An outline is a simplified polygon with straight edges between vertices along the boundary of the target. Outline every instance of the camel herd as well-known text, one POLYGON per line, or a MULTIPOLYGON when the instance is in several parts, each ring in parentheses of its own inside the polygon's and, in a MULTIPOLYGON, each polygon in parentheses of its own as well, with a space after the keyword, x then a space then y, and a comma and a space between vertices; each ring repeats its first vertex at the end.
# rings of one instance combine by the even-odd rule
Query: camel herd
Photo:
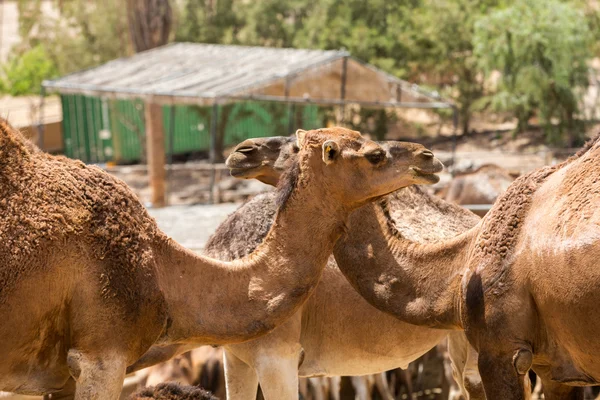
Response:
MULTIPOLYGON (((546 399, 583 399, 583 387, 600 384, 600 341, 594 340, 600 324, 595 312, 600 300, 600 211, 600 135, 563 163, 533 171, 512 183, 483 219, 416 186, 436 183, 443 165, 423 146, 412 143, 372 141, 341 127, 297 132, 294 139, 279 137, 248 140, 238 145, 227 161, 233 176, 259 180, 278 187, 274 192, 261 194, 244 204, 217 229, 201 257, 167 238, 127 186, 96 167, 41 152, 4 121, 0 126, 0 390, 25 394, 52 394, 52 398, 118 399, 126 373, 159 363, 203 344, 223 345, 227 399, 255 399, 259 383, 265 400, 298 399, 298 377, 372 374, 407 365, 447 338, 454 376, 464 399, 529 399, 529 370, 538 374, 546 399)), ((159 385, 137 398, 210 398, 208 394, 159 385)))

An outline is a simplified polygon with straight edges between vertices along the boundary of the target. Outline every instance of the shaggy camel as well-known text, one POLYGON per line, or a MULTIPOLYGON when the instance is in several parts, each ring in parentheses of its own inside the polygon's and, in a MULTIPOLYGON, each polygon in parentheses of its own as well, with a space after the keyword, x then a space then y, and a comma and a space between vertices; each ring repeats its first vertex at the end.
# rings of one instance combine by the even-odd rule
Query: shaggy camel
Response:
MULTIPOLYGON (((415 326, 374 309, 352 288, 331 258, 313 295, 292 318, 269 334, 259 339, 243 343, 225 346, 226 381, 229 399, 253 399, 259 382, 266 399, 297 399, 298 377, 372 374, 399 367, 403 368, 428 351, 448 335, 449 331, 415 326)), ((443 203, 418 188, 408 188, 392 195, 400 218, 399 226, 414 241, 429 242, 454 236, 474 226, 480 219, 461 207, 443 203)), ((274 193, 263 193, 244 204, 219 227, 206 245, 207 255, 222 259, 236 259, 246 255, 259 245, 271 226, 276 210, 274 193)), ((270 184, 277 182, 286 165, 296 158, 297 149, 292 138, 275 137, 271 138, 250 139, 238 145, 226 161, 234 176, 259 179, 270 184)), ((464 380, 468 387, 471 399, 483 397, 473 354, 468 358, 468 344, 462 332, 451 333, 451 348, 458 380, 463 388, 463 371, 467 376, 464 380)), ((381 143, 384 148, 389 144, 381 143)))
POLYGON ((218 400, 218 398, 214 396, 209 392, 199 387, 193 386, 185 386, 172 382, 159 384, 154 387, 146 387, 135 393, 130 396, 128 400, 218 400))
POLYGON ((309 296, 317 283, 351 210, 373 199, 407 185, 436 182, 442 166, 432 153, 419 145, 398 143, 387 151, 353 131, 339 128, 297 132, 300 150, 297 162, 282 181, 275 223, 262 244, 250 256, 228 263, 197 255, 165 236, 126 184, 95 167, 74 160, 43 154, 4 121, 0 122, 0 298, 0 390, 30 394, 40 394, 75 388, 76 399, 116 399, 119 395, 127 366, 143 358, 137 366, 163 360, 167 348, 229 343, 256 338, 286 321, 309 296), (307 239, 318 241, 306 247, 307 239), (42 299, 31 293, 45 293, 42 299))
POLYGON ((226 397, 223 362, 223 352, 222 347, 214 348, 210 346, 203 346, 174 358, 164 363, 159 364, 139 372, 138 374, 145 373, 145 377, 138 381, 139 387, 150 386, 154 386, 160 383, 167 382, 176 382, 188 385, 199 386, 211 392, 217 397, 222 398, 226 397))
POLYGON ((527 372, 531 367, 542 380, 546 399, 583 399, 583 386, 599 384, 600 380, 600 342, 595 339, 600 328, 600 320, 594 317, 600 300, 600 268, 600 135, 576 155, 558 165, 539 169, 516 180, 498 200, 486 217, 474 228, 454 238, 433 244, 415 244, 395 229, 388 206, 384 204, 367 205, 353 213, 349 222, 349 232, 334 246, 334 255, 342 271, 364 298, 381 310, 420 326, 465 330, 469 341, 479 352, 478 364, 487 398, 509 400, 526 398, 527 372))

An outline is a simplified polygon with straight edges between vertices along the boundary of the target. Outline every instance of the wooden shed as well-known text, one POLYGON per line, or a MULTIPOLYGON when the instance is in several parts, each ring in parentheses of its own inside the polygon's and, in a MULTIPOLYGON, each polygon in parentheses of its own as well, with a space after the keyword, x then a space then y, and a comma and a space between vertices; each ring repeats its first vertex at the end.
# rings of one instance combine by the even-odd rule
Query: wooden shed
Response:
MULTIPOLYGON (((285 103, 291 107, 301 104, 334 105, 357 104, 370 107, 448 108, 452 105, 438 97, 436 93, 424 91, 416 85, 408 83, 354 58, 344 51, 333 51, 236 46, 189 43, 174 43, 124 58, 118 59, 96 67, 42 83, 45 90, 67 95, 81 95, 104 99, 134 100, 142 103, 148 168, 153 191, 152 202, 155 207, 165 205, 165 142, 165 133, 174 131, 165 121, 175 121, 175 105, 193 105, 211 108, 206 135, 210 144, 210 158, 213 163, 217 157, 217 135, 220 106, 241 101, 264 101, 285 103), (165 112, 170 112, 170 118, 163 118, 165 112)), ((99 123, 91 124, 93 130, 103 131, 105 136, 110 127, 104 126, 101 117, 99 123)), ((100 115, 104 112, 100 103, 95 112, 100 115)))

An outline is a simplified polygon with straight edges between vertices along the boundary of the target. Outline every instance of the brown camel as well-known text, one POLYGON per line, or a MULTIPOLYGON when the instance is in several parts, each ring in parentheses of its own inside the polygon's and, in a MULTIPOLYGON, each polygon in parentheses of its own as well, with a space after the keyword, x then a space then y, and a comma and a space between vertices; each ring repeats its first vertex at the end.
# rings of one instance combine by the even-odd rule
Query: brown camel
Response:
POLYGON ((546 399, 583 399, 583 386, 600 383, 600 342, 594 339, 600 329, 600 321, 594 317, 600 298, 600 271, 598 264, 600 251, 600 135, 576 155, 562 164, 537 170, 516 180, 498 200, 486 217, 474 228, 454 238, 433 244, 419 244, 412 242, 394 226, 389 204, 366 205, 351 215, 348 232, 334 247, 334 254, 342 271, 362 296, 379 309, 419 326, 465 330, 469 341, 479 352, 478 365, 488 400, 524 399, 527 395, 527 372, 531 367, 542 380, 546 399))
POLYGON ((4 121, 0 124, 0 353, 0 390, 32 394, 50 393, 74 386, 76 399, 117 399, 127 367, 135 362, 154 345, 142 364, 161 360, 167 347, 230 343, 260 337, 286 320, 311 294, 352 209, 408 184, 437 182, 441 163, 421 145, 399 144, 387 151, 356 132, 338 128, 298 132, 299 159, 283 180, 278 197, 278 211, 272 228, 261 245, 247 257, 228 263, 193 254, 163 234, 127 185, 96 167, 40 152, 4 121), (317 240, 307 247, 306 240, 317 240), (34 293, 45 293, 42 299, 34 293))
MULTIPOLYGON (((225 346, 226 381, 229 399, 254 399, 259 382, 266 399, 297 399, 298 377, 373 374, 399 367, 404 368, 435 346, 448 335, 449 331, 414 326, 373 308, 352 288, 331 258, 313 295, 292 318, 269 334, 253 341, 225 346)), ((426 243, 454 236, 474 226, 480 220, 475 215, 457 206, 445 203, 414 186, 390 195, 397 206, 397 225, 411 240, 426 243)), ((274 193, 264 193, 244 204, 219 227, 206 245, 206 253, 213 257, 230 260, 242 257, 253 251, 270 229, 276 210, 274 193)), ((237 175, 248 179, 255 178, 272 183, 276 182, 287 164, 293 163, 297 153, 294 139, 283 137, 249 139, 239 144, 227 160, 227 165, 237 175)), ((467 340, 462 332, 452 332, 451 337, 451 348, 458 380, 465 394, 464 383, 468 385, 470 399, 483 398, 473 352, 470 356, 467 340)), ((385 148, 389 144, 379 143, 385 148)))
POLYGON ((493 164, 485 164, 473 171, 456 174, 443 193, 437 193, 447 201, 459 204, 493 204, 498 197, 509 187, 516 177, 503 168, 493 164))

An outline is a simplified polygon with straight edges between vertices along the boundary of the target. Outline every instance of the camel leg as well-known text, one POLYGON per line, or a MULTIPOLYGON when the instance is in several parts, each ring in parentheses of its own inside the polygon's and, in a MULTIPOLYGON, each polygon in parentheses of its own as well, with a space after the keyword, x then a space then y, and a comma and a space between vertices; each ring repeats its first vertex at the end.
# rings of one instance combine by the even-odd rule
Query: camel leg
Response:
POLYGON ((310 377, 312 378, 308 378, 308 380, 313 388, 313 395, 314 393, 313 399, 316 400, 325 400, 326 395, 325 393, 323 381, 324 377, 310 377))
POLYGON ((252 368, 226 349, 225 349, 223 354, 227 397, 228 400, 255 400, 256 398, 258 385, 258 377, 256 373, 252 368))
POLYGON ((488 400, 525 400, 529 398, 531 390, 527 373, 531 365, 532 354, 527 351, 521 351, 519 355, 512 353, 496 354, 489 352, 481 351, 479 355, 478 362, 479 369, 484 389, 488 400))
POLYGON ((571 386, 563 385, 559 383, 547 380, 542 380, 542 391, 544 395, 545 400, 584 400, 584 387, 575 387, 571 386))
POLYGON ((351 378, 356 394, 356 400, 369 400, 371 399, 368 382, 367 381, 367 376, 352 376, 351 378))
POLYGON ((383 400, 395 400, 392 392, 390 389, 385 372, 374 374, 375 384, 383 400))
POLYGON ((260 384, 265 400, 297 400, 299 395, 298 370, 299 354, 285 358, 275 355, 261 357, 255 366, 260 384))
POLYGON ((123 384, 127 363, 123 356, 117 355, 111 356, 105 354, 101 356, 91 356, 75 350, 70 350, 67 359, 67 361, 71 375, 76 379, 75 400, 114 400, 119 398, 123 384))
POLYGON ((486 398, 478 367, 478 355, 476 350, 470 346, 467 347, 467 360, 463 370, 463 387, 468 397, 469 400, 485 400, 486 398))

